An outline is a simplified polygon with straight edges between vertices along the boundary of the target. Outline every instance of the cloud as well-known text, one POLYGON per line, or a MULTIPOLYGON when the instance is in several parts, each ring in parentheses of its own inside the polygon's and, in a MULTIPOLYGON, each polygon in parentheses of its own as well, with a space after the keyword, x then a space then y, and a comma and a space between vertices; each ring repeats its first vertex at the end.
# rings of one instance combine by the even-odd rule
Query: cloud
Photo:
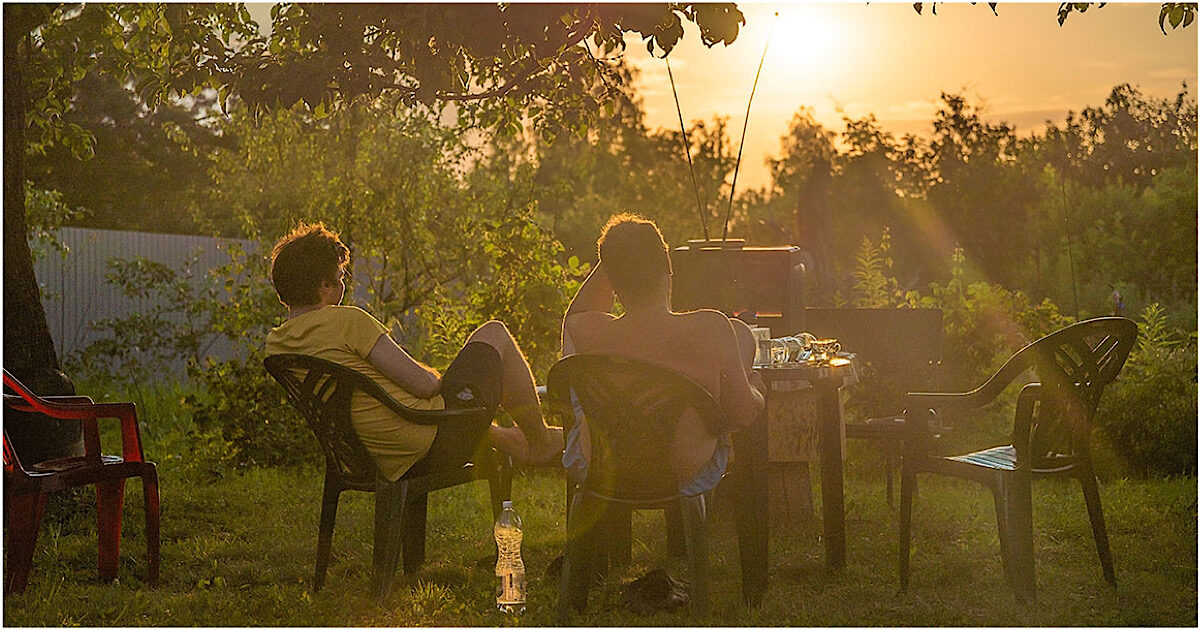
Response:
POLYGON ((1165 79, 1178 80, 1182 78, 1195 77, 1197 74, 1197 67, 1186 67, 1180 66, 1178 67, 1173 67, 1149 70, 1148 76, 1157 79, 1165 79))

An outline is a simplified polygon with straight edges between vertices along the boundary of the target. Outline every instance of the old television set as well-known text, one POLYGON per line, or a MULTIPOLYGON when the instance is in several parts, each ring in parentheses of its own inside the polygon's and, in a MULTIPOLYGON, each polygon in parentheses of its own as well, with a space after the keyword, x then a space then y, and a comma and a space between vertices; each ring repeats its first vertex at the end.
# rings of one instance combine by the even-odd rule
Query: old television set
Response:
POLYGON ((804 329, 807 272, 811 267, 811 256, 796 246, 745 246, 744 241, 731 239, 720 241, 693 240, 671 251, 673 273, 672 306, 675 310, 711 308, 770 329, 773 337, 792 335, 804 329))

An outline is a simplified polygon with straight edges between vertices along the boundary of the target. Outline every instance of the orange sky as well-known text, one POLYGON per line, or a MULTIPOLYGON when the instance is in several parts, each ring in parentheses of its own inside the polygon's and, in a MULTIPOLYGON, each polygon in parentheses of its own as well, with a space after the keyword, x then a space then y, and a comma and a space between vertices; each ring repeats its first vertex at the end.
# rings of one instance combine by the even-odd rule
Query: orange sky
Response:
MULTIPOLYGON (((830 3, 802 2, 779 4, 737 3, 748 21, 731 47, 704 48, 693 25, 685 22, 686 38, 670 55, 684 117, 689 121, 728 115, 732 142, 738 142, 755 71, 769 32, 773 32, 751 114, 738 184, 739 192, 770 183, 765 158, 779 153, 780 140, 798 107, 811 106, 818 122, 837 133, 843 130, 840 111, 857 118, 873 112, 886 131, 927 135, 940 92, 963 92, 974 104, 985 103, 985 117, 1014 124, 1021 136, 1043 128, 1047 120, 1062 122, 1067 111, 1101 105, 1115 84, 1129 82, 1154 97, 1174 97, 1185 80, 1196 95, 1198 21, 1186 29, 1161 33, 1158 24, 1159 3, 1115 4, 1072 15, 1061 28, 1056 21, 1057 3, 999 3, 996 16, 985 4, 937 3, 937 15, 915 13, 910 2, 854 2, 830 3)), ((664 62, 647 55, 644 45, 629 36, 626 57, 642 71, 637 84, 651 128, 678 129, 678 121, 664 62)), ((269 3, 250 3, 250 11, 261 24, 269 25, 269 3)))
MULTIPOLYGON (((1057 3, 1023 4, 1000 2, 995 16, 984 2, 976 5, 938 3, 937 14, 916 14, 911 3, 851 3, 738 4, 748 20, 734 45, 705 49, 693 26, 670 57, 685 120, 729 116, 733 142, 738 142, 755 73, 775 12, 779 11, 751 113, 737 189, 766 186, 770 177, 763 161, 777 152, 789 121, 800 105, 813 107, 817 121, 837 133, 843 130, 839 108, 854 118, 874 113, 886 131, 928 134, 940 92, 964 92, 973 103, 986 103, 985 117, 1014 124, 1021 136, 1043 128, 1046 120, 1061 122, 1067 111, 1102 104, 1113 86, 1127 81, 1153 97, 1174 97, 1185 79, 1194 97, 1197 77, 1197 33, 1200 23, 1163 35, 1158 26, 1159 4, 1113 4, 1072 15, 1061 28, 1056 21, 1057 3)), ((626 57, 643 71, 637 84, 651 127, 678 128, 678 121, 664 62, 650 57, 643 46, 631 38, 626 57)))

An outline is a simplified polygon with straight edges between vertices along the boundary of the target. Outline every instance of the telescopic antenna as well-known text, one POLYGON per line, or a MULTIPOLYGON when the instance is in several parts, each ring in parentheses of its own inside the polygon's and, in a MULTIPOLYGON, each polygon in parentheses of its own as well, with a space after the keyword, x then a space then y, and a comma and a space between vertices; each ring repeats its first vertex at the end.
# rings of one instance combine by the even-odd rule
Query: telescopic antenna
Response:
POLYGON ((744 142, 752 103, 765 58, 778 16, 778 12, 775 12, 767 39, 760 60, 747 107, 738 154, 725 217, 722 232, 722 241, 726 240, 729 220, 731 216, 732 204, 744 146, 744 142))
POLYGON ((701 219, 703 235, 705 241, 709 241, 709 233, 707 227, 707 222, 699 191, 693 164, 690 154, 690 145, 687 134, 682 115, 676 87, 670 67, 669 60, 664 57, 666 64, 679 119, 681 130, 681 140, 683 144, 687 158, 690 173, 697 204, 697 209, 701 219))

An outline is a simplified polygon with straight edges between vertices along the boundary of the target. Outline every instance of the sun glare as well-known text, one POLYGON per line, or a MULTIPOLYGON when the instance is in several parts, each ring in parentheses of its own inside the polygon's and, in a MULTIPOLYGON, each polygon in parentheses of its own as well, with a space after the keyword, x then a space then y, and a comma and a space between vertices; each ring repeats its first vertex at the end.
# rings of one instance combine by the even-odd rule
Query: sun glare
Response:
POLYGON ((802 74, 810 76, 828 71, 842 52, 839 37, 840 25, 819 5, 780 5, 769 45, 766 64, 789 75, 802 74))

